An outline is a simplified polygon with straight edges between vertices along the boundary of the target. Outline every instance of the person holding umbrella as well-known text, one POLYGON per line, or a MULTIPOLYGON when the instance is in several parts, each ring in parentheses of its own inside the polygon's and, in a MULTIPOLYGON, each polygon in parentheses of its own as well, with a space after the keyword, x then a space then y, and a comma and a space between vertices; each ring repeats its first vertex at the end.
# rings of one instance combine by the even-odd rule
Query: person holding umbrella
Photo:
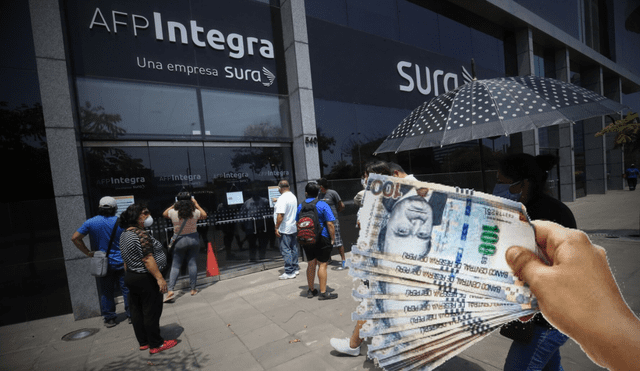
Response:
MULTIPOLYGON (((552 221, 568 228, 577 228, 576 221, 570 209, 560 201, 545 193, 546 182, 549 172, 557 163, 558 159, 551 155, 540 155, 535 157, 528 154, 514 154, 508 156, 501 161, 493 194, 499 196, 523 203, 531 219, 552 221)), ((549 324, 539 312, 531 320, 533 324, 533 335, 528 344, 514 339, 505 362, 504 371, 513 371, 535 369, 553 371, 562 371, 559 349, 569 338, 549 324)))

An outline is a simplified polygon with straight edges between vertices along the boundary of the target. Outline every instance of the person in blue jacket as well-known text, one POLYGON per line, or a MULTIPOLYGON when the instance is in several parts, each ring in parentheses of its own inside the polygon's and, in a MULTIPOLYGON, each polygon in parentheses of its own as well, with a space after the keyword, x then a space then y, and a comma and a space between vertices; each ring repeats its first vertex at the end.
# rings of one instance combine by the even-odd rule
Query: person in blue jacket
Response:
MULTIPOLYGON (((124 282, 124 264, 119 246, 120 236, 124 230, 118 225, 108 256, 108 271, 106 276, 99 278, 101 301, 101 313, 104 318, 104 325, 109 328, 117 325, 116 318, 116 307, 114 295, 116 285, 119 285, 123 296, 125 306, 125 310, 130 324, 131 322, 128 297, 129 291, 124 282)), ((116 217, 117 207, 116 200, 112 197, 102 197, 99 203, 98 215, 86 220, 83 224, 73 235, 71 239, 75 246, 82 252, 89 257, 93 257, 95 251, 90 251, 85 244, 83 240, 86 235, 90 235, 95 250, 107 252, 113 231, 118 218, 116 217)))

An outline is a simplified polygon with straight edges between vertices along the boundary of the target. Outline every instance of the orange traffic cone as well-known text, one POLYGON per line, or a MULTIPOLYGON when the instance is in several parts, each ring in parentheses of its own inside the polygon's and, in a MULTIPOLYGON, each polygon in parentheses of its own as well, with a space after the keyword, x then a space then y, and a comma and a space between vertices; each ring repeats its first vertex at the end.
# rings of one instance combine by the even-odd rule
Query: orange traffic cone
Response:
POLYGON ((218 265, 211 242, 208 242, 207 257, 207 267, 206 271, 207 273, 207 277, 215 276, 219 275, 219 270, 218 265))

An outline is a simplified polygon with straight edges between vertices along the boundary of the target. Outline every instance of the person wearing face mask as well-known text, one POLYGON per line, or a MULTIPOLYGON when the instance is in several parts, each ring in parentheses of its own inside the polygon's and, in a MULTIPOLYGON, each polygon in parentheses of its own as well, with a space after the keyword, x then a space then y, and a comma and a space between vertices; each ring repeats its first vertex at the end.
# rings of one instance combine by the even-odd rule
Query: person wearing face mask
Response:
POLYGON ((200 239, 197 229, 197 220, 207 219, 207 214, 200 206, 194 198, 187 192, 180 192, 177 197, 178 201, 163 212, 163 217, 172 220, 174 233, 178 234, 173 251, 173 257, 169 279, 168 292, 164 301, 167 302, 174 299, 174 290, 178 275, 185 256, 187 257, 191 292, 191 296, 196 295, 197 269, 197 265, 196 260, 200 246, 200 239))
MULTIPOLYGON (((558 162, 557 157, 550 155, 533 156, 528 154, 514 154, 506 157, 500 163, 494 195, 506 198, 523 203, 531 220, 542 220, 551 221, 568 228, 577 228, 575 217, 568 207, 545 192, 548 173, 558 162)), ((559 348, 569 339, 546 321, 542 314, 538 313, 533 318, 528 326, 519 326, 521 332, 527 331, 529 336, 513 336, 522 339, 513 341, 506 359, 504 371, 531 370, 557 371, 562 370, 559 348), (527 343, 523 338, 530 338, 527 343)))
POLYGON ((72 236, 72 241, 79 250, 89 257, 93 257, 95 251, 89 251, 83 240, 88 233, 96 249, 108 253, 108 265, 107 276, 99 278, 101 300, 101 313, 104 318, 104 325, 109 328, 117 325, 115 311, 116 307, 114 295, 116 285, 120 286, 129 323, 131 323, 128 298, 129 292, 124 280, 124 266, 119 247, 119 239, 123 229, 118 225, 116 216, 117 208, 116 200, 112 197, 102 197, 99 203, 98 215, 87 220, 83 224, 72 236))
POLYGON ((120 216, 121 225, 126 229, 120 237, 120 247, 126 270, 125 281, 130 290, 131 316, 134 332, 141 351, 148 349, 151 355, 173 347, 178 344, 176 340, 164 340, 160 334, 160 328, 159 323, 163 308, 163 295, 167 290, 167 284, 161 272, 167 264, 167 259, 162 244, 150 235, 144 228, 152 225, 153 220, 146 206, 139 204, 131 204, 120 216))

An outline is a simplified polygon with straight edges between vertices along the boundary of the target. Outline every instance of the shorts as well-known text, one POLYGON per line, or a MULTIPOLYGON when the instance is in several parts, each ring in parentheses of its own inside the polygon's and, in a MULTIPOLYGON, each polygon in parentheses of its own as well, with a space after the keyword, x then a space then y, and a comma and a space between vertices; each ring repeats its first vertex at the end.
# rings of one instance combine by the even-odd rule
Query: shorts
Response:
POLYGON ((335 242, 333 245, 333 247, 339 247, 343 245, 343 243, 340 232, 340 225, 338 219, 336 219, 333 221, 335 232, 335 242))
POLYGON ((309 261, 316 260, 322 263, 328 262, 331 256, 331 251, 332 251, 330 238, 322 236, 318 242, 315 246, 303 246, 303 248, 308 262, 309 261))

